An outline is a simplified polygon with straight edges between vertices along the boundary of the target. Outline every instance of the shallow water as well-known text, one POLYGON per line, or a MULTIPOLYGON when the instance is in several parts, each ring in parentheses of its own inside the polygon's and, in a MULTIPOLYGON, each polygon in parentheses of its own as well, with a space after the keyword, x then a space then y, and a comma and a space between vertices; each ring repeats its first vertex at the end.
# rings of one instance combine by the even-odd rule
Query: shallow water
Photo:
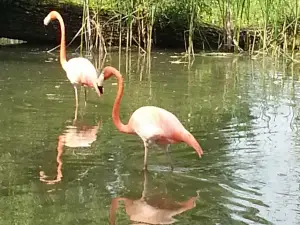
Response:
POLYGON ((0 182, 0 224, 134 224, 129 218, 143 224, 173 223, 177 219, 177 224, 300 224, 299 187, 300 176, 299 101, 300 96, 299 67, 274 62, 270 59, 255 60, 239 57, 197 57, 188 71, 188 64, 176 64, 179 54, 163 52, 153 52, 150 68, 146 60, 132 53, 128 64, 123 55, 120 61, 117 54, 108 55, 104 64, 120 68, 125 80, 125 92, 121 107, 121 118, 125 123, 133 111, 142 105, 156 105, 173 112, 200 143, 204 151, 204 158, 198 159, 194 150, 184 144, 172 145, 170 153, 175 171, 170 171, 169 161, 163 151, 151 148, 149 158, 149 172, 143 173, 143 144, 140 137, 119 133, 112 122, 111 112, 116 90, 115 79, 106 80, 104 96, 99 99, 93 90, 88 90, 88 106, 84 107, 84 93, 81 89, 77 123, 73 124, 75 104, 73 89, 57 60, 58 53, 48 54, 37 48, 0 48, 0 182))

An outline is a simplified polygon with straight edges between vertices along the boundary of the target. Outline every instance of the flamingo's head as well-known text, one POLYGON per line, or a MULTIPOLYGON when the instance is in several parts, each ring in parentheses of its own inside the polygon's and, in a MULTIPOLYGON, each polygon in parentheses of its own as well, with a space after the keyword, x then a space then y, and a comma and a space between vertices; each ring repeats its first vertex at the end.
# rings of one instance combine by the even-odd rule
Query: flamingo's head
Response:
POLYGON ((44 19, 44 25, 48 25, 50 22, 50 21, 55 19, 62 20, 61 15, 56 11, 51 11, 44 19))
POLYGON ((49 13, 44 19, 44 25, 46 26, 50 23, 51 19, 51 14, 49 13))
POLYGON ((109 66, 106 66, 102 71, 98 77, 97 80, 97 84, 99 88, 102 88, 102 94, 103 92, 103 86, 104 80, 108 79, 109 78, 114 74, 116 75, 118 79, 122 79, 122 76, 118 70, 113 67, 109 66))

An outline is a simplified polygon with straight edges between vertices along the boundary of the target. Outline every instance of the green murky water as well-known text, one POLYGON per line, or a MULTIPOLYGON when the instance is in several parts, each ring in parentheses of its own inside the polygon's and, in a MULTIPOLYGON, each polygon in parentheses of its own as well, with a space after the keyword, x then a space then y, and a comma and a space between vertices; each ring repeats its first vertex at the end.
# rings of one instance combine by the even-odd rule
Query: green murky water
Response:
MULTIPOLYGON (((80 104, 77 124, 72 124, 75 103, 73 89, 56 59, 58 54, 50 55, 37 49, 20 48, 1 49, 0 58, 0 224, 129 224, 152 224, 171 223, 177 220, 176 224, 300 224, 299 192, 300 170, 299 105, 300 97, 299 68, 275 63, 269 59, 256 61, 245 58, 219 57, 197 57, 189 71, 186 64, 170 63, 177 60, 171 53, 154 53, 151 62, 151 68, 133 53, 127 67, 125 57, 121 57, 121 71, 125 79, 125 93, 121 106, 121 118, 125 123, 133 111, 142 105, 156 105, 173 112, 199 141, 204 150, 204 157, 199 160, 193 150, 184 144, 171 145, 171 156, 174 163, 174 172, 170 171, 168 160, 162 151, 151 149, 149 157, 149 172, 143 173, 143 143, 139 137, 119 133, 112 123, 111 112, 116 91, 115 78, 105 82, 105 94, 100 100, 92 89, 88 93, 88 105, 84 108, 84 94, 80 91, 80 104)), ((105 64, 119 68, 119 59, 117 53, 107 56, 105 64)))

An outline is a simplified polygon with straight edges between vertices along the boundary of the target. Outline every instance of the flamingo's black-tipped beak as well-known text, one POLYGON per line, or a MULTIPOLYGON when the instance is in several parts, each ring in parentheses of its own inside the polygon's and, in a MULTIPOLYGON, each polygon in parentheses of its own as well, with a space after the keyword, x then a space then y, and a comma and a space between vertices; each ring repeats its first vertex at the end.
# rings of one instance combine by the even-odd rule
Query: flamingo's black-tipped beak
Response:
POLYGON ((104 93, 104 89, 103 86, 98 86, 98 89, 101 95, 102 94, 104 93))
POLYGON ((104 75, 102 72, 97 79, 97 82, 96 83, 99 91, 101 95, 104 93, 103 83, 104 81, 104 75))

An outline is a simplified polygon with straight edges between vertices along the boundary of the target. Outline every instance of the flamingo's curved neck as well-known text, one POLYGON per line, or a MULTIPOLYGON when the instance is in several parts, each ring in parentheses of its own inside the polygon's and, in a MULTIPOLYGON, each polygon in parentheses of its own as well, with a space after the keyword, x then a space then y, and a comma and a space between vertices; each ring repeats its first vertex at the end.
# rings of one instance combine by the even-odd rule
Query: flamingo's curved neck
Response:
POLYGON ((112 76, 113 75, 115 75, 118 81, 118 89, 117 94, 113 107, 112 115, 113 121, 115 125, 120 132, 129 133, 133 133, 133 131, 130 127, 130 126, 123 124, 120 119, 119 113, 120 109, 120 105, 123 94, 124 87, 124 83, 123 78, 119 71, 116 69, 112 67, 109 66, 104 68, 104 79, 106 79, 112 76))
POLYGON ((54 11, 53 11, 51 16, 54 20, 55 17, 59 22, 61 31, 61 35, 60 52, 60 62, 63 68, 64 68, 67 61, 66 58, 66 52, 65 35, 65 27, 64 22, 60 14, 54 11))

